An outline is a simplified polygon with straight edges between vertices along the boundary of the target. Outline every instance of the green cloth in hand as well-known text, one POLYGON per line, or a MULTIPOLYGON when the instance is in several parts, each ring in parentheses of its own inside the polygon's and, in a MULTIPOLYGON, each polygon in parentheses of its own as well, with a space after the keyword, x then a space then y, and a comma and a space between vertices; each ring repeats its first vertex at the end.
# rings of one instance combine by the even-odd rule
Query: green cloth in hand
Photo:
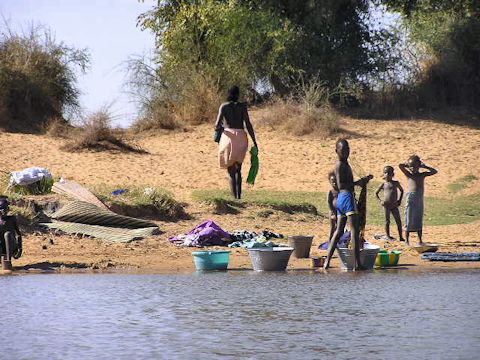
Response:
POLYGON ((251 164, 247 180, 247 183, 254 185, 256 176, 257 176, 259 169, 258 149, 256 146, 252 146, 250 150, 251 158, 251 164))

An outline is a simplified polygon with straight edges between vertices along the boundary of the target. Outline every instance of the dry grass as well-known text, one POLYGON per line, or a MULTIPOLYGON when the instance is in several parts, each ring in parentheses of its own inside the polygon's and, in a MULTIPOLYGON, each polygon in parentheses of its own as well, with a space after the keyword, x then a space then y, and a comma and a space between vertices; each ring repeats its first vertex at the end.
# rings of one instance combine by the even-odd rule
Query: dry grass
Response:
POLYGON ((143 115, 138 118, 134 123, 131 128, 134 133, 138 133, 158 130, 162 129, 167 130, 173 130, 181 127, 181 125, 174 116, 172 110, 163 102, 157 99, 148 104, 148 108, 143 115))
POLYGON ((182 95, 182 100, 176 103, 174 109, 174 115, 177 121, 193 125, 197 125, 203 123, 212 122, 218 111, 219 106, 222 102, 222 100, 216 86, 210 81, 200 76, 198 76, 190 83, 191 89, 187 88, 182 95))
POLYGON ((113 151, 128 152, 145 153, 145 151, 140 148, 130 145, 121 138, 121 132, 113 130, 110 125, 111 121, 111 116, 107 109, 101 109, 88 117, 84 120, 81 133, 70 143, 64 146, 62 150, 71 151, 80 151, 84 150, 103 151, 113 151))
POLYGON ((266 107, 260 122, 269 126, 273 129, 280 130, 285 130, 293 135, 300 136, 311 134, 322 136, 331 136, 339 130, 339 122, 340 116, 337 112, 328 102, 315 106, 310 105, 304 101, 296 101, 292 99, 277 99, 266 106, 266 107))
POLYGON ((47 136, 54 138, 69 138, 73 128, 65 119, 55 117, 49 120, 45 125, 45 129, 44 131, 47 136))
POLYGON ((168 93, 160 93, 158 97, 146 102, 143 106, 143 115, 133 124, 132 129, 134 133, 153 131, 162 129, 167 130, 181 129, 188 125, 197 125, 208 122, 212 122, 216 115, 220 104, 222 100, 218 92, 217 86, 211 81, 201 76, 197 75, 186 79, 175 79, 174 84, 174 90, 168 93))

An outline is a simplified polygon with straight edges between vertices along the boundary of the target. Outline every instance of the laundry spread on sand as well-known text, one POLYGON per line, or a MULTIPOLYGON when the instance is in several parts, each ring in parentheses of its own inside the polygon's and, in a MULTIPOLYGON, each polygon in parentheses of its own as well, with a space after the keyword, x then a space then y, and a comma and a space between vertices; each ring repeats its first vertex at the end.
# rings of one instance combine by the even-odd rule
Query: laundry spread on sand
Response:
POLYGON ((187 234, 182 234, 169 238, 169 241, 178 245, 194 247, 215 246, 215 245, 222 246, 226 246, 231 242, 229 233, 225 231, 212 220, 209 220, 201 224, 196 227, 187 234))
POLYGON ((214 222, 209 220, 196 227, 187 234, 182 234, 169 238, 169 241, 180 246, 198 247, 213 246, 223 246, 249 248, 268 247, 275 247, 279 245, 271 241, 272 238, 282 238, 285 236, 268 230, 264 230, 258 233, 253 231, 243 230, 236 231, 232 233, 227 232, 214 222))
POLYGON ((282 234, 275 233, 269 230, 263 230, 262 232, 258 233, 252 231, 242 230, 232 232, 231 237, 233 242, 228 246, 232 248, 238 247, 250 249, 251 248, 256 248, 275 247, 282 246, 282 244, 277 244, 269 239, 276 238, 285 238, 282 234))
POLYGON ((39 167, 33 167, 18 171, 12 171, 11 174, 10 182, 9 186, 18 185, 28 185, 39 181, 45 178, 52 179, 52 175, 47 169, 39 167))
POLYGON ((53 230, 59 230, 69 234, 80 235, 84 235, 104 240, 115 242, 129 242, 143 239, 147 237, 159 234, 160 232, 159 227, 150 227, 133 229, 102 226, 68 222, 56 221, 53 222, 40 224, 43 226, 53 230))
POLYGON ((117 189, 115 190, 114 190, 110 193, 114 196, 117 196, 122 195, 128 192, 128 189, 117 189))
POLYGON ((388 237, 387 235, 383 234, 374 234, 374 236, 373 236, 375 240, 379 240, 388 241, 394 240, 394 238, 392 237, 388 237))
POLYGON ((102 209, 91 203, 82 201, 74 201, 67 204, 57 211, 50 215, 52 222, 42 223, 39 225, 52 229, 59 230, 66 233, 80 235, 85 235, 109 241, 126 242, 142 239, 146 237, 158 234, 160 231, 157 225, 153 222, 117 214, 109 210, 102 209))
POLYGON ((74 201, 67 204, 51 215, 51 218, 60 221, 106 226, 136 229, 134 228, 153 227, 158 227, 154 222, 117 214, 109 210, 102 209, 90 203, 81 201, 74 201))
POLYGON ((104 210, 108 210, 108 207, 101 201, 88 189, 82 185, 74 181, 69 180, 62 178, 59 181, 54 183, 52 187, 52 191, 59 194, 64 195, 77 200, 87 202, 92 204, 104 210))
POLYGON ((441 252, 439 253, 424 253, 421 258, 424 260, 437 261, 451 262, 458 261, 480 261, 480 252, 471 252, 455 253, 441 252))
POLYGON ((253 231, 243 230, 237 230, 230 234, 232 235, 231 236, 233 241, 241 241, 256 238, 260 236, 264 237, 268 239, 275 238, 284 238, 283 234, 276 233, 269 230, 264 230, 259 233, 253 231))

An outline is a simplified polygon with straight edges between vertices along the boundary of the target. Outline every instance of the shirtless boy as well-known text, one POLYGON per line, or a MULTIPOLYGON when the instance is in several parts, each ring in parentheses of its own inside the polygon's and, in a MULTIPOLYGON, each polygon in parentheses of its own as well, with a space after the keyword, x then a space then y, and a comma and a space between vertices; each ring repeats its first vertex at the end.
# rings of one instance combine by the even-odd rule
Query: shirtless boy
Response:
POLYGON ((385 166, 383 172, 384 183, 379 186, 375 193, 376 197, 381 203, 385 210, 385 232, 388 239, 393 239, 390 235, 390 214, 392 214, 396 222, 400 241, 404 241, 402 233, 402 227, 399 209, 403 197, 404 191, 400 183, 393 179, 394 175, 394 168, 391 166, 385 166), (382 200, 378 194, 383 190, 384 194, 384 199, 382 200), (397 195, 400 190, 400 196, 397 195))
POLYGON ((352 244, 354 255, 354 270, 362 269, 360 261, 360 250, 359 217, 355 201, 354 188, 355 185, 363 186, 374 177, 370 175, 354 182, 352 170, 348 162, 350 151, 348 142, 344 139, 339 139, 336 144, 336 151, 338 159, 335 166, 335 175, 337 184, 339 191, 337 202, 337 227, 330 241, 327 257, 324 265, 324 269, 329 269, 331 258, 335 249, 340 236, 344 233, 345 226, 348 218, 351 234, 352 244))
POLYGON ((335 173, 333 171, 328 174, 328 178, 332 189, 328 192, 327 199, 328 206, 329 210, 330 228, 330 232, 328 240, 330 240, 335 232, 337 221, 337 201, 339 192, 337 184, 336 179, 335 173))
POLYGON ((412 232, 417 232, 419 240, 419 244, 423 245, 422 237, 424 202, 424 181, 426 177, 437 174, 437 170, 424 164, 417 155, 413 155, 409 159, 407 163, 398 164, 400 169, 408 179, 408 189, 406 197, 406 207, 405 211, 406 219, 406 244, 409 244, 409 234, 412 232), (422 168, 428 170, 428 171, 423 172, 418 171, 422 168))

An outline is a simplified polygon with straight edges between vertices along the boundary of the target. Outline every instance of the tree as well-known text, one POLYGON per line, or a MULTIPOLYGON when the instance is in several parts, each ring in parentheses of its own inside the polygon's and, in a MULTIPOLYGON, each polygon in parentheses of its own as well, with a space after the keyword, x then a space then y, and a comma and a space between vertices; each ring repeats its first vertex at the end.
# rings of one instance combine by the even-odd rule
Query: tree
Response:
POLYGON ((427 106, 446 105, 469 105, 478 106, 478 100, 480 92, 480 3, 476 0, 396 0, 390 1, 382 0, 390 9, 401 12, 412 41, 423 55, 423 73, 418 85, 420 95, 427 106))
MULTIPOLYGON (((378 56, 373 51, 374 47, 370 46, 374 40, 369 29, 368 21, 369 13, 369 1, 347 0, 327 0, 321 1, 299 0, 244 0, 240 2, 255 8, 270 9, 283 18, 290 20, 300 30, 301 36, 298 40, 288 51, 287 58, 290 65, 303 73, 307 79, 317 75, 331 87, 335 87, 343 80, 357 81, 359 77, 368 73, 374 69, 378 56)), ((288 86, 288 79, 276 79, 288 86)))

